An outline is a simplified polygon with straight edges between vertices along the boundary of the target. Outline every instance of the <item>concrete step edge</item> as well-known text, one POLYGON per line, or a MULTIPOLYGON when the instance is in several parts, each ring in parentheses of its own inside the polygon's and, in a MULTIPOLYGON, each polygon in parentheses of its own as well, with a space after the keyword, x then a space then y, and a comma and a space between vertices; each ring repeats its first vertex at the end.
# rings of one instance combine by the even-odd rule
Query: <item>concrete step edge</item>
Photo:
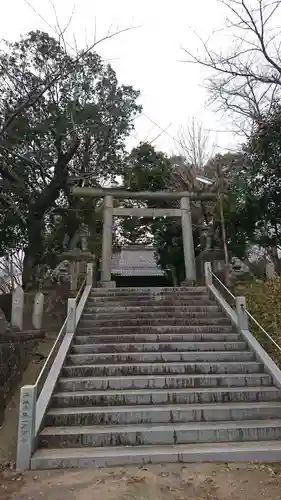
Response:
POLYGON ((149 433, 171 431, 171 429, 175 431, 193 431, 216 430, 220 430, 224 429, 229 430, 244 429, 281 428, 281 419, 269 419, 260 421, 262 420, 239 421, 235 422, 231 421, 209 422, 196 422, 176 423, 156 424, 152 423, 148 425, 146 424, 108 425, 64 426, 45 426, 40 433, 40 437, 57 434, 58 435, 65 435, 69 434, 74 435, 78 434, 81 435, 90 435, 106 433, 113 433, 144 432, 149 433))
MULTIPOLYGON (((220 307, 215 303, 203 305, 197 305, 199 306, 193 305, 184 304, 177 306, 164 306, 160 304, 151 305, 143 311, 142 310, 142 306, 108 306, 108 310, 113 310, 114 313, 120 311, 120 314, 133 312, 142 312, 146 313, 153 312, 156 310, 161 310, 169 312, 174 312, 178 310, 181 311, 197 312, 205 312, 210 310, 213 311, 219 311, 220 307), (203 309, 202 311, 199 309, 203 309)), ((93 310, 100 313, 102 315, 107 313, 102 311, 97 311, 95 307, 91 306, 93 310)), ((87 304, 86 306, 85 311, 87 310, 87 304)), ((107 305, 105 308, 101 308, 103 309, 107 308, 107 305)))
POLYGON ((223 379, 227 377, 228 378, 245 378, 249 379, 258 377, 263 378, 269 378, 271 381, 271 376, 265 373, 255 373, 251 374, 247 373, 233 373, 227 374, 223 373, 207 374, 194 374, 164 374, 142 375, 128 375, 124 376, 120 375, 114 376, 97 376, 93 377, 89 376, 85 377, 60 377, 59 380, 60 383, 68 382, 92 382, 104 380, 105 381, 116 381, 118 380, 123 381, 132 379, 133 381, 140 380, 157 380, 170 378, 177 379, 192 379, 196 380, 204 378, 213 379, 215 380, 219 378, 223 379))
POLYGON ((139 289, 127 289, 129 290, 117 288, 108 290, 100 288, 98 292, 91 290, 89 294, 93 297, 101 297, 124 296, 137 295, 141 296, 145 295, 149 296, 153 296, 177 294, 183 294, 187 295, 198 294, 208 294, 208 289, 205 287, 196 287, 192 288, 185 288, 163 289, 156 289, 158 288, 152 289, 145 288, 139 289))
MULTIPOLYGON (((236 361, 230 362, 232 361, 226 362, 228 361, 218 363, 212 362, 192 362, 180 361, 176 362, 170 361, 163 361, 158 363, 154 362, 141 362, 135 363, 129 362, 129 363, 107 364, 109 365, 103 364, 77 365, 64 365, 63 368, 69 368, 78 367, 82 369, 94 367, 92 368, 112 368, 113 365, 114 368, 137 367, 149 367, 162 365, 166 367, 188 366, 213 366, 216 364, 223 364, 227 366, 229 365, 232 366, 237 365, 241 366, 253 365, 253 363, 261 367, 264 365, 258 361, 236 361)), ((266 372, 260 372, 263 374, 266 372)))
POLYGON ((164 299, 170 299, 171 297, 188 299, 193 297, 200 298, 211 298, 207 290, 201 291, 196 291, 191 292, 185 291, 166 292, 162 293, 157 292, 147 293, 137 293, 133 292, 125 294, 126 293, 114 294, 114 293, 102 295, 97 295, 90 293, 88 297, 94 301, 112 301, 131 300, 135 298, 138 299, 153 301, 160 301, 164 299))
MULTIPOLYGON (((80 321, 80 326, 85 323, 86 324, 93 324, 94 326, 98 326, 100 322, 105 323, 105 327, 107 322, 111 322, 118 327, 128 326, 124 324, 118 325, 115 318, 111 319, 111 317, 104 321, 102 319, 90 318, 85 318, 83 315, 80 321)), ((219 317, 212 317, 207 315, 201 319, 207 318, 207 323, 198 323, 198 326, 210 326, 214 324, 210 320, 218 321, 218 325, 224 325, 228 326, 231 324, 227 317, 223 315, 219 317)), ((171 322, 173 325, 173 321, 176 327, 177 326, 176 319, 180 321, 189 320, 191 319, 198 320, 199 318, 194 317, 190 318, 185 318, 185 316, 177 318, 173 316, 170 318, 164 318, 162 319, 169 322, 166 324, 160 325, 164 327, 172 326, 168 323, 171 322)), ((151 321, 150 319, 140 318, 136 318, 130 326, 144 326, 137 323, 141 321, 148 322, 148 326, 155 326, 151 321)), ((159 318, 156 317, 154 321, 158 324, 159 318)), ((188 325, 189 323, 183 323, 182 327, 186 324, 188 325)), ((127 322, 131 321, 127 317, 127 322)), ((123 320, 120 319, 119 323, 121 323, 123 320)), ((191 327, 193 324, 191 322, 191 327)))
MULTIPOLYGON (((160 342, 156 341, 152 342, 145 342, 141 341, 136 344, 141 345, 147 346, 154 345, 164 346, 172 344, 177 344, 181 345, 184 344, 191 345, 198 344, 208 346, 217 346, 221 344, 238 344, 241 346, 247 344, 243 340, 231 341, 224 340, 222 341, 211 341, 213 340, 205 341, 189 341, 191 342, 185 341, 174 341, 170 340, 166 342, 160 342)), ((90 348, 94 347, 99 348, 101 347, 130 346, 134 345, 134 342, 127 342, 129 343, 123 342, 114 342, 112 343, 103 343, 81 344, 74 344, 75 348, 83 346, 83 348, 90 348)))
POLYGON ((222 328, 227 328, 225 332, 220 329, 214 330, 215 326, 209 327, 203 329, 199 327, 199 331, 193 331, 196 326, 192 325, 192 329, 188 330, 186 329, 191 327, 184 326, 186 327, 170 327, 164 331, 158 327, 156 331, 151 331, 151 328, 147 331, 142 331, 138 332, 129 330, 124 332, 123 330, 131 327, 120 328, 120 333, 118 328, 113 326, 102 332, 94 328, 90 329, 88 327, 84 328, 79 327, 75 334, 74 339, 82 337, 97 337, 101 336, 114 335, 119 336, 126 335, 179 335, 212 334, 216 335, 221 334, 236 334, 238 333, 233 327, 229 326, 222 328), (111 333, 116 331, 118 333, 111 333))
POLYGON ((52 397, 64 397, 87 396, 87 397, 100 395, 105 396, 114 396, 128 394, 133 394, 137 395, 142 394, 161 394, 165 393, 174 394, 182 394, 217 393, 254 392, 280 392, 280 400, 281 398, 281 393, 279 389, 274 386, 257 386, 243 387, 237 386, 239 387, 206 387, 208 388, 201 387, 197 388, 169 389, 133 389, 101 390, 93 391, 94 390, 87 391, 65 391, 55 392, 52 397))
POLYGON ((125 311, 126 309, 137 308, 142 310, 157 309, 163 310, 167 307, 176 308, 203 307, 218 307, 216 302, 210 298, 204 298, 200 297, 200 299, 196 298, 188 299, 188 301, 173 297, 170 299, 162 299, 161 301, 137 300, 129 299, 126 301, 95 301, 90 298, 89 297, 86 303, 86 308, 89 307, 94 309, 98 312, 105 312, 108 310, 116 311, 116 309, 120 308, 125 311))
POLYGON ((134 356, 147 355, 151 354, 160 355, 174 355, 175 353, 179 353, 183 355, 189 354, 194 355, 198 354, 198 352, 203 353, 214 353, 217 355, 222 356, 226 354, 236 355, 240 355, 244 356, 245 352, 250 355, 254 354, 250 351, 242 350, 244 351, 145 351, 147 352, 139 351, 130 352, 126 351, 124 352, 100 353, 96 352, 90 353, 72 353, 67 355, 67 358, 81 359, 81 357, 86 356, 91 356, 98 357, 101 355, 105 354, 108 356, 125 356, 129 357, 133 355, 134 356))
POLYGON ((203 297, 207 297, 211 300, 213 300, 208 290, 196 291, 189 292, 185 291, 164 292, 164 293, 160 292, 156 292, 150 293, 147 292, 143 293, 138 293, 134 292, 128 293, 109 294, 99 295, 90 293, 88 298, 94 301, 113 300, 117 299, 121 300, 124 299, 137 298, 151 300, 160 300, 164 298, 178 297, 183 298, 203 297))
MULTIPOLYGON (((158 313, 158 308, 155 308, 155 311, 123 311, 119 312, 114 310, 114 318, 126 319, 127 316, 134 317, 138 319, 154 317, 163 317, 163 312, 166 311, 166 318, 175 315, 181 317, 181 316, 194 317, 208 316, 216 318, 219 317, 225 317, 225 314, 219 308, 213 309, 213 305, 208 307, 212 308, 210 311, 206 310, 200 311, 196 310, 194 311, 186 309, 179 308, 179 310, 175 311, 172 310, 170 311, 165 308, 158 313)), ((84 309, 83 316, 91 316, 96 317, 97 313, 100 316, 107 318, 106 313, 99 313, 95 310, 91 311, 84 309)))
POLYGON ((139 305, 147 303, 150 305, 160 305, 164 302, 170 302, 174 303, 174 301, 184 302, 187 305, 191 304, 195 301, 202 303, 202 300, 205 300, 209 303, 216 305, 216 303, 208 293, 201 293, 185 294, 179 293, 181 294, 151 295, 136 295, 132 294, 128 295, 110 296, 95 296, 89 295, 86 303, 100 304, 109 303, 109 304, 135 302, 139 303, 139 305))
MULTIPOLYGON (((158 341, 157 337, 161 337, 165 342, 165 337, 172 342, 178 342, 172 338, 175 337, 185 337, 181 340, 184 342, 188 341, 189 338, 191 342, 192 341, 200 341, 206 338, 206 341, 224 341, 228 341, 228 337, 236 337, 238 342, 242 334, 233 332, 223 333, 205 332, 207 333, 193 333, 195 334, 174 333, 138 334, 133 334, 127 333, 121 334, 110 334, 106 335, 106 339, 112 339, 114 344, 114 339, 120 339, 132 338, 134 343, 141 343, 145 341, 151 342, 158 341), (211 339, 213 335, 217 338, 215 340, 211 339), (193 339, 197 336, 198 340, 193 339), (146 337, 142 339, 139 337, 146 337), (204 338, 199 338, 200 336, 204 338)), ((76 343, 73 345, 90 345, 95 344, 95 340, 101 338, 105 339, 105 336, 99 335, 79 335, 78 339, 85 340, 90 338, 91 342, 85 343, 76 343)), ((78 338, 74 337, 74 342, 78 338)))
POLYGON ((95 448, 41 449, 36 451, 31 460, 31 469, 35 470, 44 469, 73 468, 81 468, 115 466, 136 465, 152 463, 181 463, 225 461, 267 461, 276 462, 281 460, 281 441, 250 441, 246 442, 217 443, 205 444, 203 443, 167 446, 137 446, 95 448))
POLYGON ((189 333, 188 329, 198 329, 193 333, 215 333, 221 328, 226 330, 220 333, 235 333, 233 326, 229 323, 224 324, 209 324, 199 325, 193 324, 175 325, 176 324, 167 325, 114 325, 102 327, 98 325, 91 324, 87 325, 78 325, 78 329, 76 332, 76 336, 92 335, 94 333, 98 335, 105 335, 108 333, 117 332, 117 336, 121 332, 133 333, 137 334, 152 333, 189 333))
MULTIPOLYGON (((150 290, 154 291, 169 290, 173 291, 174 290, 196 290, 194 289, 206 290, 206 286, 202 285, 197 285, 193 286, 140 286, 129 286, 131 287, 121 286, 113 289, 113 290, 122 292, 125 291, 136 291, 138 292, 144 290, 150 290)), ((107 293, 106 288, 92 287, 91 291, 92 293, 96 291, 102 293, 107 293)))
POLYGON ((54 416, 66 415, 87 414, 87 413, 91 414, 104 413, 108 414, 113 413, 134 413, 147 412, 178 411, 182 411, 186 410, 193 411, 201 411, 212 410, 219 411, 224 410, 239 409, 243 410, 252 409, 268 409, 281 408, 281 402, 265 402, 260 402, 220 403, 185 404, 150 405, 135 405, 107 407, 86 407, 50 408, 47 413, 47 415, 54 416))

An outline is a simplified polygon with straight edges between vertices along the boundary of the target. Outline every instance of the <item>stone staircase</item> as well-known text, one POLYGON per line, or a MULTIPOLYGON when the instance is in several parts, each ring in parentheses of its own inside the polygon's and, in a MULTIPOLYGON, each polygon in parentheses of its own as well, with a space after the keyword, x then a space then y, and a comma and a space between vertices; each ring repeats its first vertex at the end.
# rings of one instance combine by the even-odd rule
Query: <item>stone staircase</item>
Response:
POLYGON ((93 289, 90 295, 63 368, 39 437, 38 448, 31 460, 31 469, 105 466, 161 462, 223 460, 255 460, 281 456, 281 414, 281 391, 274 386, 271 378, 223 313, 204 287, 167 289, 93 289))

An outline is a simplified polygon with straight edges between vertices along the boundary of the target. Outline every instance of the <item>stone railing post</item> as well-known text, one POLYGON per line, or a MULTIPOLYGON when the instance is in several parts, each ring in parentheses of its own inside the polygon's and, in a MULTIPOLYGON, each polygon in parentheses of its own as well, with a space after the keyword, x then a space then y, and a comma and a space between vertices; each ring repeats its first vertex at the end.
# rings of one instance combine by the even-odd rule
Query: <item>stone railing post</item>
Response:
POLYGON ((93 285, 93 270, 94 266, 93 263, 89 263, 87 264, 86 277, 86 285, 93 285))
POLYGON ((204 265, 204 270, 205 282, 206 286, 208 286, 212 285, 213 279, 212 274, 212 270, 211 263, 209 262, 205 262, 204 265))
POLYGON ((13 291, 12 296, 12 303, 11 322, 12 326, 14 326, 20 329, 21 331, 23 328, 23 323, 24 301, 24 293, 23 288, 19 286, 13 291))
POLYGON ((246 300, 244 296, 240 296, 236 297, 236 309, 238 321, 238 324, 241 330, 247 330, 249 329, 249 325, 247 313, 245 312, 246 306, 246 300))
POLYGON ((34 329, 39 330, 41 329, 43 317, 44 301, 44 296, 42 292, 37 292, 35 296, 33 308, 32 319, 32 325, 34 329))
POLYGON ((66 329, 66 333, 70 333, 71 334, 75 332, 76 322, 76 299, 74 298, 69 298, 68 301, 67 316, 69 315, 67 322, 66 329))
POLYGON ((21 388, 18 430, 17 455, 17 463, 16 461, 17 470, 22 471, 30 469, 30 462, 33 451, 34 453, 35 439, 36 409, 36 385, 26 385, 21 388))

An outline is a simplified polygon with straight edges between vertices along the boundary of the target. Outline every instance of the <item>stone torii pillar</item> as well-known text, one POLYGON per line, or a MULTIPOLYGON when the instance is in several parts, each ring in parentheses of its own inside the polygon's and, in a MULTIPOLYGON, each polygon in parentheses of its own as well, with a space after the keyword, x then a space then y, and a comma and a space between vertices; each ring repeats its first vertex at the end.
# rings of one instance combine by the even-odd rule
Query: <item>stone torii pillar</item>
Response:
POLYGON ((111 281, 111 270, 112 248, 112 235, 113 213, 113 196, 111 195, 104 196, 103 211, 103 224, 102 247, 102 259, 101 280, 102 286, 106 288, 112 288, 116 286, 115 282, 111 281))
POLYGON ((194 284, 196 281, 196 272, 195 257, 193 235, 191 214, 190 201, 189 197, 181 197, 180 204, 182 212, 181 220, 182 224, 182 234, 184 255, 185 271, 185 281, 189 284, 194 284))

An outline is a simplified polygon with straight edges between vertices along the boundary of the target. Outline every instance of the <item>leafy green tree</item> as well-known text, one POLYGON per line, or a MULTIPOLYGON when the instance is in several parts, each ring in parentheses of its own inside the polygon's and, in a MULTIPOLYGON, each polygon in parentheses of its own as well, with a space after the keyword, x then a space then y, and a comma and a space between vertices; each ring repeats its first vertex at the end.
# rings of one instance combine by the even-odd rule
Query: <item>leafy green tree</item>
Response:
POLYGON ((237 151, 237 153, 228 152, 224 154, 218 154, 211 158, 205 166, 204 171, 205 176, 214 181, 213 190, 218 193, 218 198, 216 203, 212 203, 212 223, 214 236, 212 245, 222 247, 223 243, 222 238, 222 230, 220 208, 219 203, 219 193, 221 193, 223 201, 223 213, 225 221, 227 244, 230 254, 243 259, 247 252, 248 247, 251 243, 253 235, 253 214, 247 214, 243 208, 246 178, 241 173, 245 171, 248 159, 243 151, 237 151))
MULTIPOLYGON (((122 234, 125 241, 132 243, 151 243, 154 245, 158 263, 167 274, 172 275, 173 280, 179 283, 183 280, 185 275, 183 251, 181 221, 177 218, 165 218, 161 217, 154 220, 136 219, 127 219, 122 222, 122 234)), ((124 184, 126 188, 133 190, 153 191, 170 190, 179 190, 186 189, 182 172, 178 172, 178 167, 175 163, 175 158, 170 159, 167 155, 160 151, 156 151, 154 147, 148 143, 141 143, 139 147, 134 149, 129 156, 124 171, 124 184)), ((178 206, 178 202, 167 198, 159 200, 149 200, 142 202, 135 201, 133 206, 139 206, 165 208, 174 208, 178 206)), ((199 244, 199 234, 198 230, 194 229, 194 235, 195 247, 197 248, 199 244)))
POLYGON ((281 245, 281 146, 280 138, 281 132, 281 106, 275 106, 274 110, 265 115, 263 119, 257 123, 251 136, 244 148, 247 161, 247 168, 243 170, 244 191, 240 211, 244 215, 249 214, 253 225, 253 242, 261 246, 265 247, 273 259, 277 273, 281 274, 280 260, 278 256, 278 250, 281 245))
POLYGON ((94 52, 88 52, 80 59, 67 54, 57 40, 42 32, 32 32, 17 42, 7 43, 5 48, 0 54, 1 71, 0 76, 1 93, 0 100, 0 124, 6 123, 6 118, 12 109, 18 109, 26 97, 36 93, 36 101, 33 106, 25 107, 14 118, 7 134, 0 138, 0 187, 1 219, 0 238, 4 243, 1 247, 16 245, 8 226, 17 228, 22 242, 26 242, 23 278, 25 287, 33 279, 36 267, 42 262, 45 250, 44 235, 52 230, 52 211, 58 207, 69 207, 73 209, 67 220, 66 231, 73 232, 79 225, 78 210, 85 206, 84 200, 73 200, 69 191, 70 182, 81 182, 85 185, 98 185, 101 181, 115 176, 120 170, 125 153, 124 141, 133 127, 133 118, 141 109, 136 100, 140 94, 130 86, 119 85, 114 70, 94 52), (62 66, 65 70, 46 91, 46 81, 51 80, 53 74, 57 74, 62 66), (41 88, 42 96, 38 97, 41 88))
POLYGON ((280 140, 281 126, 281 110, 280 106, 275 106, 274 110, 264 116, 262 120, 255 124, 253 132, 241 150, 234 154, 230 153, 217 156, 207 165, 207 172, 210 177, 214 176, 217 169, 223 169, 223 181, 227 196, 224 201, 224 210, 228 247, 231 253, 241 258, 247 258, 248 250, 254 245, 264 248, 274 261, 276 272, 281 273, 280 260, 278 254, 281 243, 280 231, 281 227, 281 172, 280 168, 281 154, 280 140))
MULTIPOLYGON (((166 189, 171 175, 171 164, 167 156, 162 152, 156 151, 153 146, 148 143, 141 143, 138 147, 133 149, 128 156, 125 162, 123 170, 123 183, 125 188, 134 191, 157 191, 166 189)), ((132 219, 126 218, 120 221, 121 233, 121 237, 126 244, 151 244, 153 240, 153 236, 151 230, 151 219, 133 217, 132 219)), ((124 205, 128 207, 159 207, 160 200, 155 201, 149 200, 125 200, 124 205)), ((161 200, 162 206, 167 206, 167 204, 161 200)))
POLYGON ((138 147, 133 149, 127 159, 123 172, 124 187, 134 190, 152 191, 165 190, 171 178, 172 165, 166 154, 160 151, 156 151, 154 147, 149 143, 141 143, 138 147))

